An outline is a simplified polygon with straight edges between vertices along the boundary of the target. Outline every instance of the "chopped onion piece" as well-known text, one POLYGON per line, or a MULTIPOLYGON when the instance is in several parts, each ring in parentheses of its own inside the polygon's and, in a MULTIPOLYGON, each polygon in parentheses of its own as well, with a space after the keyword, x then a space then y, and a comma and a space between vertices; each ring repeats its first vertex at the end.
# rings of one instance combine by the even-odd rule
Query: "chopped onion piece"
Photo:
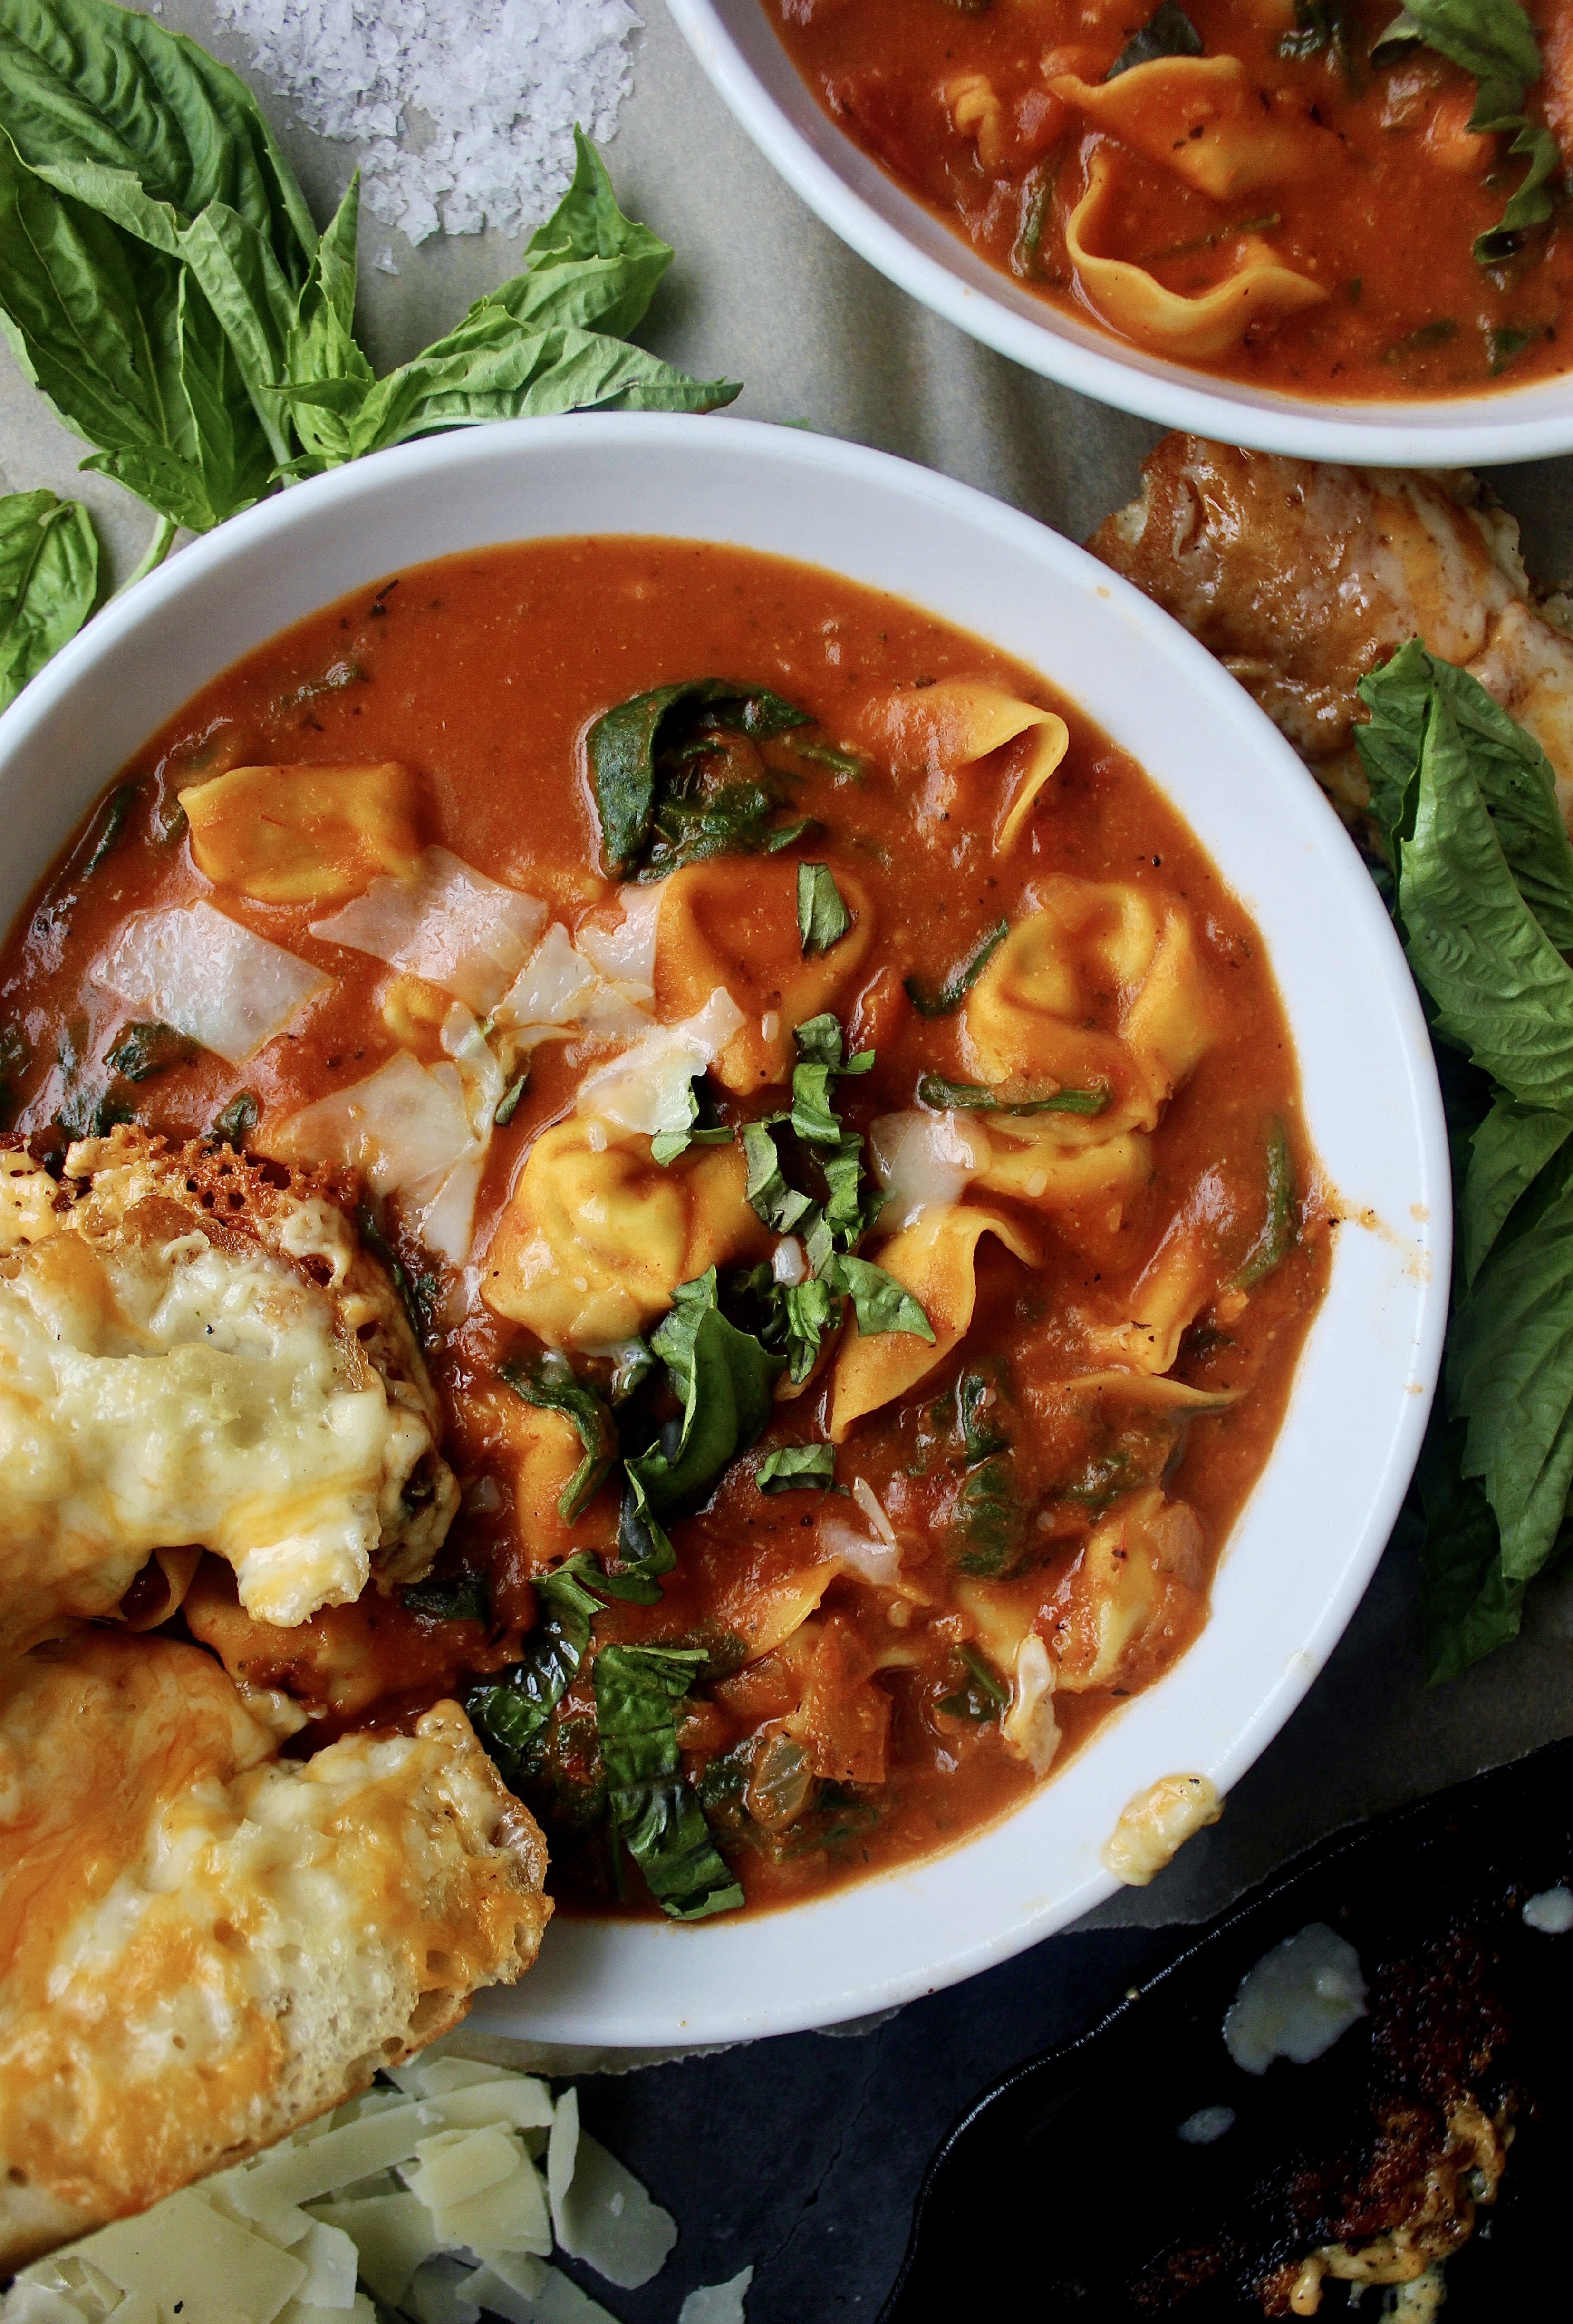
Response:
POLYGON ((869 1139, 875 1170, 888 1198, 879 1226, 883 1233, 910 1225, 928 1204, 956 1203, 970 1180, 988 1166, 989 1152, 986 1131, 951 1111, 935 1115, 914 1110, 876 1119, 869 1139))
POLYGON ((361 951, 447 991, 482 1015, 492 1010, 527 961, 547 914, 543 901, 494 881, 440 846, 427 847, 412 881, 379 875, 362 896, 330 918, 311 925, 311 935, 361 951))
POLYGON ((741 1011, 724 987, 717 987, 696 1015, 674 1025, 655 1028, 624 1054, 586 1077, 578 1089, 575 1111, 604 1119, 624 1129, 650 1135, 685 1129, 690 1121, 690 1084, 745 1021, 741 1011))
POLYGON ((132 1006, 165 1023, 235 1066, 242 1064, 258 1048, 279 1035, 307 1001, 330 986, 329 977, 200 899, 191 905, 143 912, 127 922, 112 953, 93 970, 93 979, 132 1006))

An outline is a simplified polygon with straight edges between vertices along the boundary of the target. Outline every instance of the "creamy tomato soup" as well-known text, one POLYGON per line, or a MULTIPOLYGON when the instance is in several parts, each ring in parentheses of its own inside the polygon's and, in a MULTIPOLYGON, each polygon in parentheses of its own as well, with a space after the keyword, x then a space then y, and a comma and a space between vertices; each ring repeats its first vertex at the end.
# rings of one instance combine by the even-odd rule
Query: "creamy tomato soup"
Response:
POLYGON ((236 1679, 293 1699, 305 1750, 344 1730, 406 1730, 440 1698, 462 1700, 502 1775, 540 1818, 560 1901, 683 1917, 786 1902, 952 1844, 1015 1804, 1185 1648, 1205 1619, 1213 1564, 1271 1450, 1328 1265, 1327 1215, 1301 1115, 1294 1052, 1260 936, 1161 791, 1045 678, 907 604, 783 560, 683 541, 588 538, 502 548, 401 572, 278 637, 207 687, 139 754, 44 881, 0 960, 10 1149, 71 1177, 121 1123, 262 1158, 301 1204, 337 1206, 397 1283, 424 1352, 451 1478, 405 1456, 400 1538, 442 1545, 421 1580, 405 1549, 347 1580, 326 1526, 284 1599, 253 1558, 160 1554, 129 1587, 119 1618, 215 1652, 236 1679))

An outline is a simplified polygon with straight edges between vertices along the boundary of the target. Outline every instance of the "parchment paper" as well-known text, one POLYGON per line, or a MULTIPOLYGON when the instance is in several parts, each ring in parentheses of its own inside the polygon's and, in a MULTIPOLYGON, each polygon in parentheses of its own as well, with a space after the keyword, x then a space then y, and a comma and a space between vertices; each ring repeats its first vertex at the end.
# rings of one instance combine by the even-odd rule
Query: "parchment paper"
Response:
MULTIPOLYGON (((772 173, 709 87, 658 0, 644 0, 648 29, 633 48, 634 89, 607 155, 623 207, 658 229, 679 253, 641 338, 698 375, 743 378, 739 413, 766 420, 804 420, 821 430, 888 449, 995 493, 1077 540, 1136 488, 1138 462, 1160 431, 1020 370, 923 309, 842 245, 772 173)), ((1391 1546, 1357 1615, 1300 1711, 1237 1791, 1220 1824, 1198 1837, 1148 1889, 1122 1892, 1085 1925, 1151 1924, 1206 1919, 1292 1853, 1335 1828, 1573 1732, 1573 1576, 1532 1592, 1523 1637, 1450 1686, 1428 1690, 1421 1674, 1416 1550, 1403 1540, 1391 1546)), ((375 220, 363 218, 362 335, 379 368, 408 357, 517 266, 520 244, 491 234, 411 245, 375 220), (370 257, 391 245, 399 274, 377 272, 370 257)), ((139 556, 152 520, 115 484, 75 473, 83 447, 57 425, 8 357, 0 353, 0 488, 49 486, 90 503, 118 572, 139 556)), ((1548 580, 1573 577, 1573 461, 1497 470, 1492 481, 1522 521, 1530 567, 1548 580)), ((258 87, 319 217, 325 218, 347 182, 354 154, 299 132, 278 99, 258 87)), ((160 18, 246 70, 249 58, 201 0, 168 0, 160 18)))

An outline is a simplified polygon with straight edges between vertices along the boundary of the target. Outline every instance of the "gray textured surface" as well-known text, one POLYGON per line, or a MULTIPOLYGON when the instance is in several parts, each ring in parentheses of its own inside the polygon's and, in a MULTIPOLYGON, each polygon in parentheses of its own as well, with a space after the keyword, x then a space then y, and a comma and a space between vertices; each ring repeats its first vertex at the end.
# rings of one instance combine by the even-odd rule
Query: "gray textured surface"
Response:
MULTIPOLYGON (((704 80, 658 0, 645 0, 649 27, 633 50, 634 91, 608 157, 623 204, 673 242, 679 254, 642 337, 703 377, 728 374, 747 383, 738 410, 760 419, 795 420, 904 455, 998 494, 1077 539, 1129 492, 1156 430, 1022 372, 916 306, 834 240, 755 153, 704 80)), ((1202 1919, 1293 1851, 1337 1826, 1573 1731, 1573 1581, 1550 1584, 1533 1599, 1525 1637, 1455 1685, 1428 1691, 1421 1677, 1413 1549, 1394 1545, 1338 1651, 1294 1719, 1239 1788, 1221 1824, 1200 1836, 1152 1887, 1117 1897, 1090 1925, 1202 1919)), ((518 263, 519 244, 490 234, 412 247, 372 219, 363 229, 363 337, 380 366, 406 358, 518 263), (399 274, 377 272, 370 258, 391 245, 399 274)), ((6 356, 0 355, 0 486, 51 485, 90 503, 121 571, 139 554, 152 520, 115 485, 75 474, 82 447, 55 423, 6 356)), ((1522 522, 1531 567, 1547 577, 1573 576, 1573 461, 1500 471, 1495 482, 1522 522)), ((297 132, 277 101, 270 108, 318 214, 325 217, 347 181, 353 155, 297 132)), ((200 0, 169 0, 161 18, 244 68, 249 60, 200 0)))

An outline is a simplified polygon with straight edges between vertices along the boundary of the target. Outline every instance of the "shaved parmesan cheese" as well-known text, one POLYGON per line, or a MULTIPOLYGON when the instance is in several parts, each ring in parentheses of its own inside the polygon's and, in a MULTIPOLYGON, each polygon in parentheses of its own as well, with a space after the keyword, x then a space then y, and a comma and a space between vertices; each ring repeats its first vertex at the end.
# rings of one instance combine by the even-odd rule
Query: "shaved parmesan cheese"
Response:
POLYGON ((1057 1753, 1060 1738, 1053 1702, 1058 1666, 1050 1660, 1044 1639, 1031 1629, 1022 1638, 1016 1655, 1011 1702, 1001 1722, 1001 1736, 1009 1750, 1030 1764, 1035 1775, 1044 1775, 1057 1753))
MULTIPOLYGON (((378 2324, 377 2310, 367 2295, 356 2293, 343 2306, 330 2307, 297 2299, 289 2301, 276 2320, 276 2324, 378 2324)), ((116 2310, 108 2324, 120 2324, 121 2311, 116 2310)))
POLYGON ((444 2256, 428 2260, 418 2272, 406 2294, 404 2303, 408 2313, 420 2324, 479 2324, 480 2305, 467 2295, 467 2287, 476 2271, 465 2268, 452 2258, 444 2256))
POLYGON ((178 2309, 181 2324, 271 2324, 305 2282, 308 2271, 303 2263, 232 2222, 190 2190, 176 2194, 141 2217, 117 2221, 75 2247, 124 2292, 143 2293, 164 2311, 178 2309))
POLYGON ((679 2312, 678 2324, 745 2324, 744 2300, 755 2272, 750 2264, 724 2283, 696 2288, 686 2296, 679 2312))
POLYGON ((296 2297, 297 2301, 326 2310, 346 2310, 353 2307, 355 2296, 358 2258, 356 2246, 345 2231, 329 2224, 308 2220, 306 2235, 292 2246, 293 2255, 304 2263, 308 2274, 296 2297))
POLYGON ((340 2228, 352 2239, 359 2254, 359 2273, 379 2299, 398 2306, 418 2268, 441 2247, 430 2211, 412 2194, 403 2192, 357 2201, 342 2201, 320 2207, 323 2222, 340 2228))
POLYGON ((561 2247, 621 2288, 636 2288, 658 2273, 677 2238, 676 2224, 669 2213, 653 2201, 644 2186, 593 2137, 580 2131, 572 2178, 553 2209, 561 2247))
POLYGON ((231 2199, 246 2216, 255 2218, 283 2204, 304 2204, 376 2172, 406 2162, 416 2153, 418 2143, 431 2134, 431 2119, 418 2104, 410 2103, 343 2126, 299 2148, 281 2144, 255 2163, 226 2176, 231 2199))
POLYGON ((622 1129, 651 1135, 686 1129, 692 1118, 690 1086, 744 1022, 743 1014, 724 987, 716 987, 702 1010, 680 1023, 654 1028, 621 1056, 586 1077, 578 1090, 575 1111, 605 1120, 622 1129))
POLYGON ((488 2127, 480 2131, 446 2130, 421 2140, 416 2149, 417 2165, 401 2172, 411 2192, 435 2212, 476 2194, 515 2172, 521 2151, 504 2131, 488 2127))
POLYGON ((556 2237, 566 2245, 563 2206, 575 2170, 580 2131, 577 2089, 570 2088, 558 2098, 551 2129, 547 2154, 547 2181, 551 2219, 556 2237))
POLYGON ((312 924, 311 935, 370 954, 448 991, 482 1015, 492 1011, 528 959, 547 914, 544 902, 489 878, 442 847, 428 847, 412 881, 379 876, 362 897, 327 919, 312 924))
POLYGON ((507 2123, 516 2129, 549 2128, 555 2114, 546 2084, 523 2077, 500 2085, 483 2085, 446 2091, 425 2101, 431 2112, 453 2127, 478 2127, 488 2124, 507 2123))
POLYGON ((308 1000, 329 988, 330 978, 200 899, 193 904, 138 914, 126 923, 112 953, 92 971, 94 980, 124 1001, 236 1066, 281 1032, 308 1000))
POLYGON ((566 2275, 550 2267, 545 2269, 542 2285, 527 2312, 527 2324, 617 2324, 612 2315, 566 2275))
POLYGON ((433 2212, 436 2226, 447 2247, 478 2252, 545 2255, 552 2250, 552 2232, 544 2190, 532 2163, 520 2153, 516 2167, 508 2176, 465 2199, 433 2212))
MULTIPOLYGON (((4 2300, 3 2312, 6 2324, 86 2324, 88 2317, 100 2318, 106 2311, 97 2309, 91 2310, 75 2304, 60 2291, 30 2282, 21 2278, 4 2300)), ((152 2310, 153 2324, 157 2324, 157 2310, 152 2310)))
POLYGON ((663 897, 660 884, 630 884, 619 890, 623 918, 611 927, 586 926, 578 932, 577 950, 608 982, 623 985, 646 1001, 653 1000, 654 969, 658 920, 663 897))
MULTIPOLYGON (((473 2280, 473 2294, 485 2304, 487 2293, 500 2283, 519 2298, 534 2300, 544 2286, 549 2271, 539 2258, 522 2254, 503 2254, 488 2251, 479 2255, 484 2264, 473 2280)), ((506 2309, 497 2312, 506 2314, 506 2309)))
POLYGON ((895 1530, 877 1494, 865 1478, 860 1475, 854 1478, 851 1489, 851 1498, 866 1517, 875 1534, 887 1545, 895 1545, 897 1539, 895 1530))
POLYGON ((1235 2063, 1252 2075, 1262 2076, 1278 2056, 1303 2065, 1324 2054, 1366 2012, 1366 1987, 1357 1950, 1325 1923, 1312 1923, 1273 1949, 1257 1961, 1242 1980, 1223 2022, 1224 2041, 1235 2063))
POLYGON ((417 2098, 446 2093, 486 2082, 507 2086, 520 2079, 511 2069, 479 2061, 445 2055, 431 2059, 422 2056, 391 2071, 390 2078, 401 2091, 417 2098))
POLYGON ((990 1151, 986 1130, 952 1111, 938 1114, 911 1111, 876 1119, 869 1132, 869 1148, 876 1174, 886 1192, 887 1203, 879 1222, 882 1233, 907 1226, 929 1205, 956 1204, 969 1182, 987 1167, 990 1151))
POLYGON ((597 972, 575 949, 566 928, 560 923, 552 924, 520 973, 497 1007, 497 1021, 507 1026, 564 1026, 575 1020, 597 982, 597 972))
POLYGON ((821 1557, 836 1560, 878 1587, 895 1587, 899 1580, 901 1563, 900 1545, 861 1532, 844 1518, 832 1514, 822 1517, 815 1530, 815 1541, 821 1557))
POLYGON ((458 1072, 451 1064, 428 1068, 403 1049, 365 1079, 315 1102, 287 1120, 271 1141, 279 1158, 353 1167, 361 1170, 378 1194, 424 1191, 429 1200, 446 1173, 469 1154, 473 1142, 458 1072))
POLYGON ((478 1146, 449 1172, 430 1201, 414 1208, 412 1223, 426 1247, 461 1267, 467 1258, 474 1237, 474 1215, 487 1155, 484 1146, 478 1146))

